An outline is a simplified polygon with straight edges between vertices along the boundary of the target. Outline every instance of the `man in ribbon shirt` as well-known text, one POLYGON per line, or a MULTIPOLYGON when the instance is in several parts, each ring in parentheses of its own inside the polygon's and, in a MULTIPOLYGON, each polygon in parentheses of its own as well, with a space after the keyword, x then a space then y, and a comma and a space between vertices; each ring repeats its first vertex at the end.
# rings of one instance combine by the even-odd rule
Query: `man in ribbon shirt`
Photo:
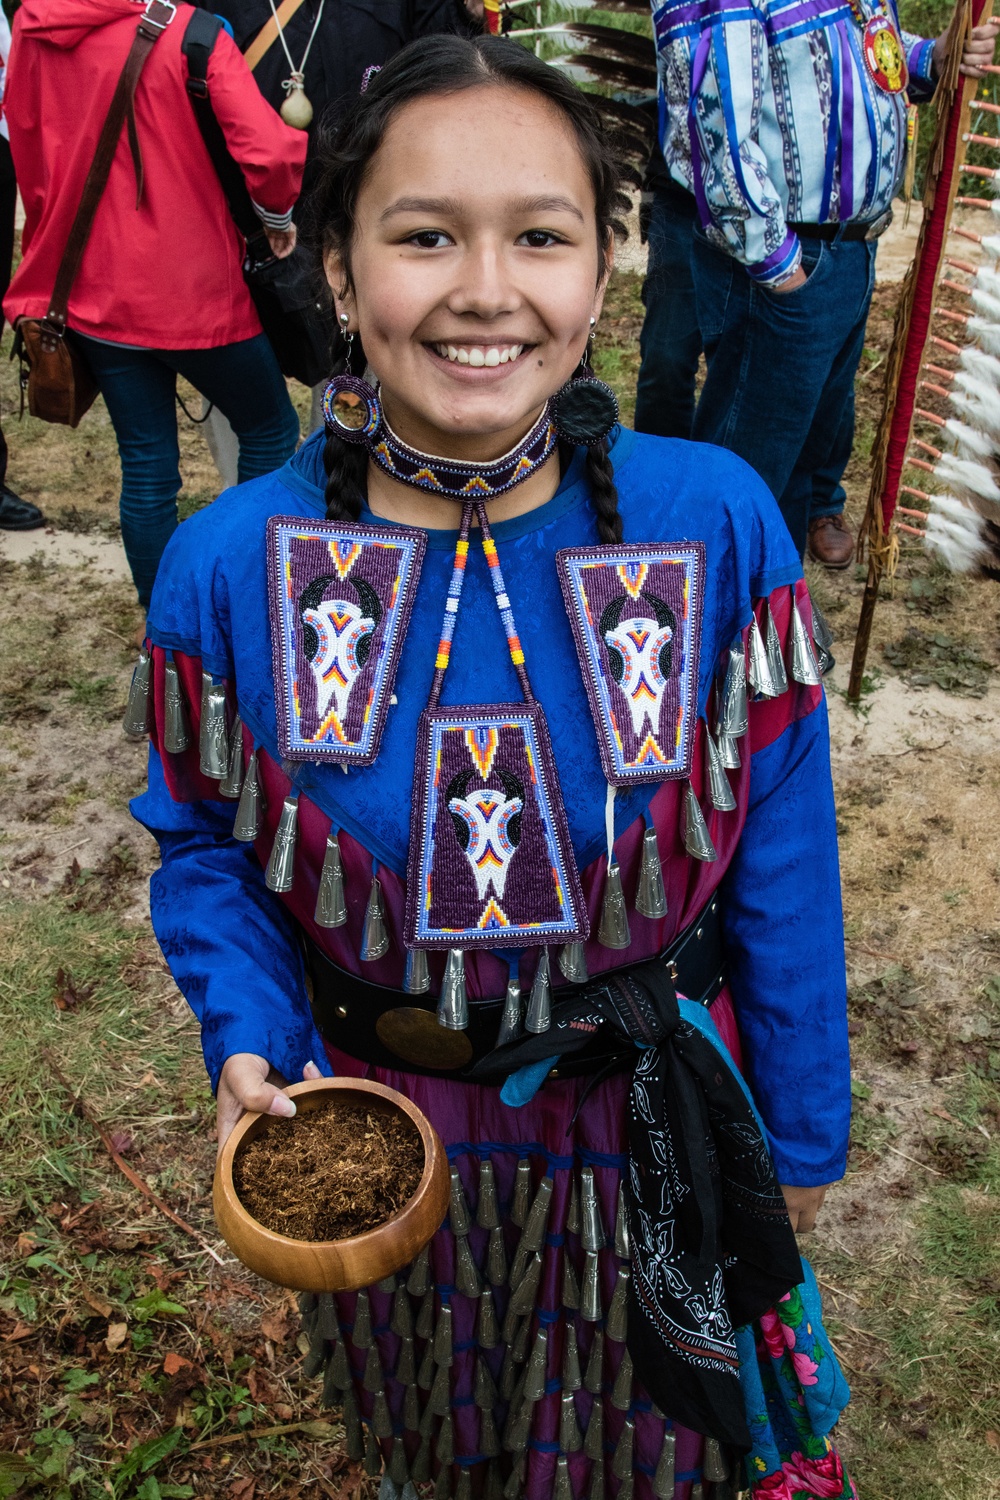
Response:
MULTIPOLYGON (((842 516, 845 497, 840 481, 854 443, 853 389, 873 287, 877 240, 891 219, 890 205, 905 173, 908 102, 930 99, 945 44, 900 32, 893 0, 703 0, 669 0, 652 11, 659 64, 660 139, 665 173, 654 182, 638 424, 655 430, 656 381, 663 381, 664 403, 678 404, 670 383, 691 378, 688 355, 678 361, 669 345, 678 328, 691 322, 677 299, 690 298, 708 369, 691 436, 730 448, 751 463, 775 494, 798 551, 830 567, 846 567, 854 553, 854 540, 842 516)), ((1000 20, 974 28, 963 52, 962 72, 977 78, 991 60, 1000 20)))

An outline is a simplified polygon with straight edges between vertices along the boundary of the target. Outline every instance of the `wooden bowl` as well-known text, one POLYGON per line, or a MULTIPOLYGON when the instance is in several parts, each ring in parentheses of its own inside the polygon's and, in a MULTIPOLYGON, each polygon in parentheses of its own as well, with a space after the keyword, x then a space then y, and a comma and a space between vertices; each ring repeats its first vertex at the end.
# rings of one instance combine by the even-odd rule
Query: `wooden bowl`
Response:
POLYGON ((300 1112, 317 1109, 335 1099, 381 1113, 400 1112, 408 1118, 419 1133, 424 1153, 424 1170, 414 1194, 399 1211, 376 1228, 357 1236, 333 1241, 302 1241, 270 1231, 250 1215, 240 1200, 233 1183, 233 1163, 242 1146, 276 1122, 274 1117, 257 1113, 245 1114, 228 1138, 216 1166, 212 1201, 217 1227, 229 1247, 250 1270, 277 1285, 304 1291, 344 1292, 367 1287, 408 1265, 439 1229, 448 1210, 450 1177, 445 1148, 423 1111, 397 1091, 369 1080, 325 1078, 297 1083, 286 1090, 300 1112))

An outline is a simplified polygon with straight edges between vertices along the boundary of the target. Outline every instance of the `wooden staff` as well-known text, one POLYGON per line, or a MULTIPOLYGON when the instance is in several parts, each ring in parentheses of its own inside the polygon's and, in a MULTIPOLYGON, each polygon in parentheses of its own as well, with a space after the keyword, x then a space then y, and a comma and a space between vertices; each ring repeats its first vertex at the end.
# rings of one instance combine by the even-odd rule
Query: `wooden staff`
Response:
POLYGON ((891 528, 914 418, 921 359, 927 342, 946 236, 959 184, 963 141, 967 139, 977 80, 959 74, 961 55, 972 28, 990 17, 993 0, 958 0, 947 34, 946 58, 936 93, 937 125, 928 164, 923 218, 914 260, 906 277, 896 316, 888 363, 883 408, 873 447, 871 484, 865 518, 858 544, 859 561, 868 542, 868 568, 847 693, 852 702, 860 699, 875 610, 882 577, 893 570, 899 545, 891 528))

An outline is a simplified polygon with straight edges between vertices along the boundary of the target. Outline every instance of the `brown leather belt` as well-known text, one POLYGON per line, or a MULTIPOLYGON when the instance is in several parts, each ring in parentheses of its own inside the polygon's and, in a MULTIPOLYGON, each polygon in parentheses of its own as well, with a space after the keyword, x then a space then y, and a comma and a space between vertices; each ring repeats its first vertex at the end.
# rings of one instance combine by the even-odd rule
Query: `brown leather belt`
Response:
MULTIPOLYGON (((436 1024, 436 1000, 376 984, 339 968, 303 933, 306 963, 312 982, 312 1009, 318 1031, 334 1048, 371 1065, 427 1075, 462 1079, 468 1070, 495 1048, 504 999, 469 999, 469 1025, 464 1032, 449 1031, 436 1024)), ((718 899, 716 895, 698 916, 660 956, 679 994, 708 1006, 714 1001, 726 980, 718 899)), ((565 1077, 590 1074, 628 1064, 635 1052, 600 1034, 586 1049, 555 1069, 550 1076, 565 1077)), ((553 1008, 564 998, 577 997, 586 986, 553 987, 553 1008)), ((629 965, 595 975, 591 985, 629 965)))

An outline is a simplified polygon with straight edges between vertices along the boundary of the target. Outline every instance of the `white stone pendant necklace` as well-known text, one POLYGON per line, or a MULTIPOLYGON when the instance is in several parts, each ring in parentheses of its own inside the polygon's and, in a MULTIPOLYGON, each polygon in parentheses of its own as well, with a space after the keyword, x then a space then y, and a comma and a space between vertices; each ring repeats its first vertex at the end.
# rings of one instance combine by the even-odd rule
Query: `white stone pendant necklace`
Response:
POLYGON ((282 85, 287 95, 280 109, 281 118, 292 127, 303 130, 307 129, 313 118, 313 107, 304 89, 304 77, 305 67, 323 15, 325 0, 319 0, 315 21, 299 66, 294 63, 279 19, 274 0, 270 0, 272 15, 278 30, 278 35, 290 69, 290 76, 282 85))

